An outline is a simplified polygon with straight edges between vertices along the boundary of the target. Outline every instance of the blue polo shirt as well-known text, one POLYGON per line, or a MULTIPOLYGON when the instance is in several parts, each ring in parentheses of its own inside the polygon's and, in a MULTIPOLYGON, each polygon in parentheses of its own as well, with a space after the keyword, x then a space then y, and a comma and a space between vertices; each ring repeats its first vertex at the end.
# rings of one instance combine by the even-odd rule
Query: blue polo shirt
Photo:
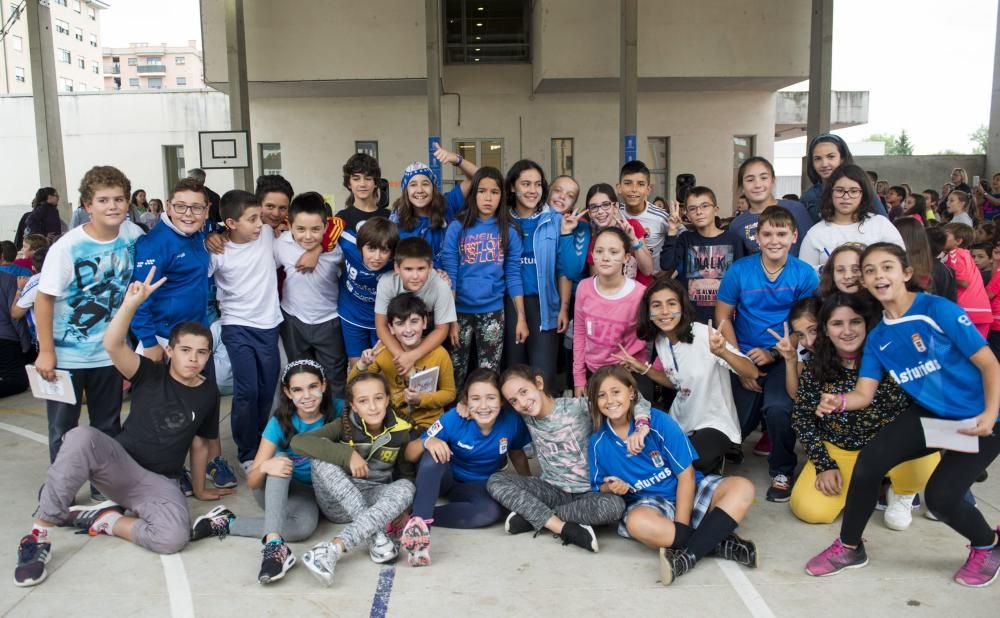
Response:
POLYGON ((531 440, 528 430, 520 416, 511 409, 504 407, 499 414, 490 432, 484 435, 474 420, 461 418, 456 409, 448 411, 426 430, 421 439, 435 437, 447 443, 453 453, 450 461, 453 477, 460 482, 485 481, 503 465, 510 450, 522 450, 531 440))

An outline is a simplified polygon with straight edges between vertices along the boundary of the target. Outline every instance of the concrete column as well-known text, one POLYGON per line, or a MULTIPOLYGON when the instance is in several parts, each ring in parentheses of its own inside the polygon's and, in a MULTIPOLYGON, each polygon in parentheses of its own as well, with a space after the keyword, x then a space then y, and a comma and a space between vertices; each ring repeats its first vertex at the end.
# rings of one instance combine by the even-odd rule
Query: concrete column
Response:
POLYGON ((993 74, 993 85, 990 112, 989 132, 986 161, 986 178, 1000 170, 1000 7, 998 7, 997 20, 997 31, 995 35, 995 50, 993 74))
POLYGON ((61 199, 59 208, 61 218, 68 223, 71 217, 71 201, 67 188, 58 95, 53 38, 51 28, 50 9, 47 3, 29 1, 24 4, 26 11, 37 150, 39 169, 40 186, 52 186, 58 191, 61 199))
MULTIPOLYGON (((810 52, 809 92, 807 121, 807 143, 817 135, 829 132, 831 119, 831 102, 832 36, 834 0, 812 0, 812 10, 810 52)), ((805 171, 808 164, 807 158, 803 158, 802 189, 807 189, 811 184, 805 171)))
MULTIPOLYGON (((441 23, 440 0, 425 0, 426 76, 428 120, 428 151, 427 162, 436 175, 438 188, 442 189, 442 164, 433 157, 434 143, 441 143, 441 50, 440 35, 441 23)), ((400 192, 405 191, 405 187, 401 187, 400 192)))
POLYGON ((225 17, 230 119, 230 129, 234 131, 246 131, 248 148, 247 168, 234 170, 234 187, 252 192, 255 187, 253 164, 254 144, 250 131, 250 119, 243 0, 225 0, 225 17))
POLYGON ((638 84, 637 69, 637 0, 621 0, 620 65, 620 165, 636 158, 637 106, 637 88, 638 84))

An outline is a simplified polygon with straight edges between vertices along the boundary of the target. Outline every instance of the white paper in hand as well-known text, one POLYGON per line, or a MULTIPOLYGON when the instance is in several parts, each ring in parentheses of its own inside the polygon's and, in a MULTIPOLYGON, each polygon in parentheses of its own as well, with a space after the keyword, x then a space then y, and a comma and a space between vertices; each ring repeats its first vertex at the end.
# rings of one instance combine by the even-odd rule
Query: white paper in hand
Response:
POLYGON ((53 400, 73 405, 77 402, 69 371, 56 369, 55 374, 56 380, 49 382, 41 377, 34 365, 26 365, 25 367, 33 396, 40 399, 53 400))
POLYGON ((410 390, 421 393, 432 393, 436 391, 437 387, 440 369, 436 365, 418 372, 412 375, 409 380, 409 386, 410 390))
POLYGON ((976 419, 972 418, 960 420, 949 420, 933 418, 921 418, 926 445, 930 448, 937 448, 968 453, 979 453, 979 437, 958 433, 959 429, 970 429, 976 427, 976 419))

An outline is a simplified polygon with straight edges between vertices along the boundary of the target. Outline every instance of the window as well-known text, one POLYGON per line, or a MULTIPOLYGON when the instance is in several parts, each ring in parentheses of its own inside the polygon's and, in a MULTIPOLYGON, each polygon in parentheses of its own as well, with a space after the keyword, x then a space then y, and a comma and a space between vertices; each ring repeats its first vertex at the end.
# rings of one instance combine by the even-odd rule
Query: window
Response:
POLYGON ((362 141, 355 141, 355 151, 358 153, 362 153, 366 154, 378 160, 378 142, 374 140, 364 140, 362 141))
POLYGON ((184 145, 164 145, 162 148, 163 154, 164 176, 165 181, 164 186, 171 187, 178 181, 182 179, 186 176, 184 149, 184 145))
POLYGON ((138 88, 140 85, 140 80, 137 78, 129 78, 129 86, 133 88, 138 88))
POLYGON ((138 62, 136 61, 139 60, 135 57, 129 57, 127 60, 127 64, 130 66, 136 66, 138 62))
POLYGON ((100 72, 100 66, 98 62, 96 61, 92 61, 91 64, 91 69, 92 73, 97 74, 101 73, 100 72))
POLYGON ((82 13, 82 5, 81 0, 73 0, 73 10, 78 13, 82 13))
POLYGON ((60 34, 68 35, 70 32, 69 25, 66 21, 57 19, 53 21, 55 21, 55 31, 60 34))
POLYGON ((162 65, 162 58, 160 57, 150 56, 146 58, 145 65, 162 65))
POLYGON ((64 78, 60 78, 61 92, 74 92, 74 85, 71 79, 64 78))
POLYGON ((15 82, 26 83, 26 78, 25 69, 22 67, 14 67, 14 72, 15 82))
POLYGON ((552 164, 551 179, 564 174, 572 177, 574 162, 574 142, 573 138, 553 138, 551 141, 551 158, 552 164))
POLYGON ((148 88, 155 89, 162 89, 162 78, 149 78, 147 84, 148 88))
POLYGON ((651 198, 658 194, 669 200, 670 190, 669 149, 670 137, 649 137, 647 141, 648 147, 648 155, 644 158, 650 169, 651 183, 653 187, 651 198))
POLYGON ((96 21, 96 10, 93 6, 88 6, 87 9, 87 14, 90 19, 96 21))
POLYGON ((57 53, 58 60, 62 63, 71 64, 71 55, 69 51, 65 50, 59 49, 57 53))
POLYGON ((96 34, 90 34, 89 37, 89 45, 92 47, 98 47, 98 39, 96 34))
POLYGON ((75 27, 74 30, 74 38, 78 41, 82 42, 84 39, 83 32, 82 28, 75 27))
MULTIPOLYGON (((503 140, 492 138, 470 138, 454 140, 454 150, 465 159, 480 166, 490 166, 505 170, 503 163, 503 140)), ((464 176, 458 168, 453 167, 452 184, 459 183, 464 176)))
POLYGON ((18 52, 23 51, 23 40, 21 36, 11 35, 12 39, 12 46, 13 50, 18 52))
POLYGON ((444 63, 449 64, 503 63, 530 63, 530 30, 529 25, 532 3, 525 0, 492 0, 488 3, 481 0, 445 0, 444 5, 444 24, 445 48, 444 63))
POLYGON ((746 160, 755 155, 756 151, 756 136, 753 135, 733 136, 733 155, 734 153, 733 166, 734 184, 738 185, 736 176, 739 166, 746 160))
POLYGON ((186 77, 177 77, 176 80, 176 85, 179 86, 186 86, 187 82, 186 77))
POLYGON ((68 0, 55 0, 55 4, 62 6, 64 6, 64 7, 68 5, 68 0))
POLYGON ((282 169, 281 148, 280 143, 258 143, 258 158, 260 162, 261 175, 274 175, 282 173, 282 169))
POLYGON ((175 65, 184 65, 186 62, 186 57, 184 56, 176 56, 175 59, 175 65))
POLYGON ((81 57, 78 57, 77 62, 79 68, 85 70, 86 68, 86 62, 85 58, 81 57))

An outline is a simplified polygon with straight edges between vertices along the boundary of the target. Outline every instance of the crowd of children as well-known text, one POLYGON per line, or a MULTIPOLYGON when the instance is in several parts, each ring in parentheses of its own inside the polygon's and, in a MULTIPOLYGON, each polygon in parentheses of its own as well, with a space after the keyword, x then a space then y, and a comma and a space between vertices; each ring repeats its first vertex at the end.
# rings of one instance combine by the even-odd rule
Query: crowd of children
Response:
POLYGON ((799 199, 776 199, 773 165, 753 156, 740 165, 736 183, 745 205, 734 219, 721 219, 716 193, 704 185, 688 188, 679 203, 653 200, 650 170, 638 160, 625 164, 616 182, 582 188, 568 175, 550 180, 535 161, 519 160, 505 174, 435 146, 435 160, 456 166, 465 178, 443 194, 436 173, 424 162, 407 165, 391 210, 378 160, 356 153, 342 167, 347 206, 335 214, 317 192, 296 193, 282 176, 261 176, 254 193, 234 190, 216 197, 195 177, 177 182, 161 212, 114 167, 93 167, 79 186, 86 221, 56 240, 28 233, 20 246, 0 242, 0 295, 8 314, 0 322, 0 396, 27 388, 6 377, 30 361, 45 381, 67 370, 78 404, 47 401, 50 463, 31 530, 20 543, 14 583, 29 587, 46 579, 55 525, 125 538, 157 553, 177 552, 189 541, 231 535, 261 539, 260 584, 278 581, 298 562, 288 544, 313 538, 321 515, 346 527, 300 556, 306 568, 327 586, 350 549, 366 545, 374 563, 393 562, 404 549, 413 567, 430 565, 432 528, 482 528, 502 521, 507 534, 547 530, 567 544, 597 553, 599 525, 658 551, 660 581, 667 586, 711 555, 754 568, 759 560, 756 544, 735 534, 755 499, 753 483, 724 469, 742 463, 742 443, 760 428, 764 433, 753 452, 766 455, 771 479, 765 495, 808 524, 842 520, 840 537, 805 565, 817 577, 868 564, 861 533, 882 498, 887 527, 904 531, 921 494, 930 513, 970 541, 970 555, 953 579, 966 586, 986 586, 1000 574, 999 530, 986 523, 968 490, 1000 452, 996 423, 1000 398, 1000 243, 980 213, 998 211, 1000 193, 969 188, 960 169, 947 195, 873 183, 838 136, 821 135, 808 145, 810 189, 799 199), (220 504, 191 522, 184 496, 217 501, 240 483, 221 451, 215 362, 224 348, 232 371, 231 429, 239 466, 261 512, 236 514, 220 504), (956 431, 973 441, 967 452, 940 448, 923 433, 926 419, 966 421, 956 431), (94 504, 73 506, 76 493, 88 481, 94 504), (123 379, 131 390, 131 412, 122 420, 123 379), (77 426, 86 396, 91 426, 77 426), (799 467, 795 444, 803 445, 807 462, 799 467), (221 342, 208 329, 218 316, 221 342))

